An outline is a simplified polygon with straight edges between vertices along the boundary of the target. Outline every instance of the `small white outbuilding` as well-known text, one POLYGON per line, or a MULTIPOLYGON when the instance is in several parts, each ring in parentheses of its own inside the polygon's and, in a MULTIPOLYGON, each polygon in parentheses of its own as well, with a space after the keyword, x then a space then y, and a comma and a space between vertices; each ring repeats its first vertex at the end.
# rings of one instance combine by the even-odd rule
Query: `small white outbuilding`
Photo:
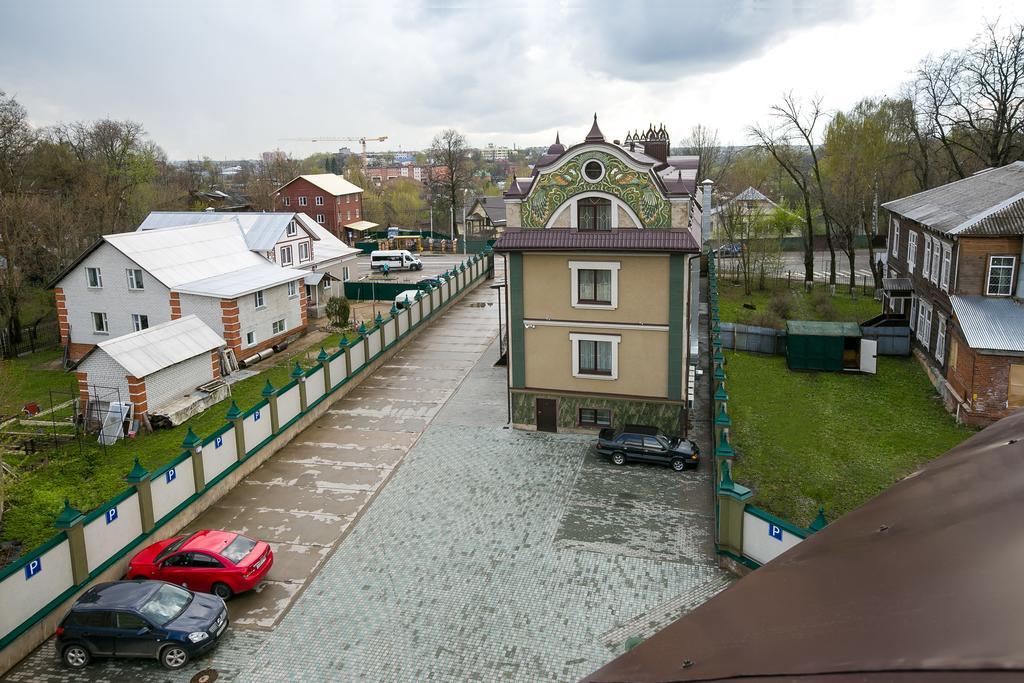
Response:
POLYGON ((180 402, 195 393, 197 388, 221 378, 221 353, 226 341, 195 315, 187 316, 99 343, 76 366, 80 398, 84 402, 113 403, 132 403, 135 415, 160 413, 162 408, 180 402))

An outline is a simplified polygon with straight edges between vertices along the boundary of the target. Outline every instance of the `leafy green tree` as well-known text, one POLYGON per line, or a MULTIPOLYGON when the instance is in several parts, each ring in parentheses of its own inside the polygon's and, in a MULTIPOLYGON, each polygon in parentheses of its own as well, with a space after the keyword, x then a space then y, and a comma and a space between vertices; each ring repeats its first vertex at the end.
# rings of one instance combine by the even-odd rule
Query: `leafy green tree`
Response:
POLYGON ((348 326, 351 313, 351 306, 349 300, 345 297, 332 297, 328 299, 325 308, 325 313, 335 327, 344 328, 348 326))

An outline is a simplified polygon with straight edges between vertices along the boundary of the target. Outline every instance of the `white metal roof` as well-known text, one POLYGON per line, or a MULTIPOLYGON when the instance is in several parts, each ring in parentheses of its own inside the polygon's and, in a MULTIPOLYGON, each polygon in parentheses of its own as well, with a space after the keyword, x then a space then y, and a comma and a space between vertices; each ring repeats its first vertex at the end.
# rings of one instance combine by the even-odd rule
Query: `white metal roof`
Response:
POLYGON ((99 348, 125 369, 130 376, 142 378, 167 367, 224 346, 226 342, 195 315, 189 315, 182 318, 163 323, 140 331, 127 334, 98 344, 99 348))
POLYGON ((950 295, 950 299, 957 321, 966 341, 971 348, 997 351, 1024 352, 1024 306, 1007 297, 991 297, 972 295, 950 295))
POLYGON ((354 257, 361 253, 361 250, 351 247, 337 237, 332 233, 305 214, 297 213, 296 217, 299 222, 304 225, 309 232, 317 237, 318 242, 312 246, 312 265, 318 265, 341 258, 354 257))
POLYGON ((168 288, 177 289, 183 284, 259 265, 274 267, 265 258, 249 250, 237 219, 228 219, 199 225, 106 235, 103 239, 123 253, 168 288))
POLYGON ((379 226, 379 224, 364 220, 359 220, 347 224, 343 227, 359 232, 370 230, 379 226))
POLYGON ((226 298, 233 298, 286 283, 290 281, 302 279, 307 275, 306 271, 290 268, 276 266, 264 260, 263 264, 257 264, 241 269, 215 275, 176 286, 174 290, 187 294, 226 298))
POLYGON ((332 195, 345 195, 363 192, 363 189, 348 181, 340 175, 331 173, 302 175, 299 177, 317 186, 332 195))
POLYGON ((292 212, 194 212, 151 212, 136 230, 138 231, 216 223, 228 219, 235 219, 239 222, 249 248, 255 251, 270 251, 285 234, 288 226, 293 220, 315 240, 322 239, 310 229, 309 224, 316 223, 303 214, 292 212), (306 221, 298 220, 305 217, 306 221))

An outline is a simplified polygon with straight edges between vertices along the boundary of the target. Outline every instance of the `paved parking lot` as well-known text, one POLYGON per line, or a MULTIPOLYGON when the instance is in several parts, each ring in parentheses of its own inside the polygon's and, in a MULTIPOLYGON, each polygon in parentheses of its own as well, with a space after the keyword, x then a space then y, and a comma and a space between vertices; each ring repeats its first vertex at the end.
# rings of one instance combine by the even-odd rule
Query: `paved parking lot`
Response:
POLYGON ((712 501, 708 467, 683 473, 641 464, 616 467, 590 453, 590 437, 506 430, 505 368, 494 366, 497 345, 473 336, 496 318, 490 289, 481 288, 451 313, 457 323, 432 329, 429 346, 414 356, 398 356, 322 420, 254 474, 233 503, 216 506, 219 522, 241 525, 258 535, 275 534, 275 549, 295 546, 273 580, 303 581, 298 589, 285 588, 257 611, 232 604, 235 624, 218 649, 176 674, 167 674, 154 662, 109 662, 72 677, 55 666, 52 646, 46 645, 8 677, 13 681, 187 681, 199 671, 213 668, 221 681, 573 681, 621 653, 628 639, 645 636, 727 587, 729 580, 713 561, 712 501), (303 525, 273 498, 289 488, 302 489, 311 523, 303 525), (361 479, 341 478, 336 468, 360 469, 361 479))
MULTIPOLYGON (((463 263, 471 254, 445 254, 417 253, 424 265, 423 271, 391 271, 388 281, 393 282, 406 282, 413 283, 425 277, 437 275, 463 263)), ((357 258, 352 274, 352 279, 360 279, 371 274, 370 261, 369 255, 362 255, 357 258)))

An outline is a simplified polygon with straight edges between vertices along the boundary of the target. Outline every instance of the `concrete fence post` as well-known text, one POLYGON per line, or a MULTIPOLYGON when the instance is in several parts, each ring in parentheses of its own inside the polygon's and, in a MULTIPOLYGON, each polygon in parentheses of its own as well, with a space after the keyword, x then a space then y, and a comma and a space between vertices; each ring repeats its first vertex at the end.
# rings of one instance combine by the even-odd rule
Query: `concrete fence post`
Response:
POLYGON ((734 482, 731 477, 729 460, 724 460, 719 463, 722 474, 722 478, 716 489, 719 511, 719 549, 732 554, 737 557, 742 557, 743 551, 743 515, 747 501, 752 497, 752 492, 748 488, 734 482))
POLYGON ((352 371, 350 353, 348 341, 346 337, 342 337, 339 343, 339 348, 343 354, 345 369, 345 376, 346 378, 350 376, 352 371))
POLYGON ((273 434, 278 433, 280 424, 279 420, 278 399, 276 390, 268 379, 261 393, 263 397, 267 400, 270 409, 271 419, 271 429, 273 434))
POLYGON ((89 576, 87 550, 84 535, 84 517, 81 512, 71 506, 69 500, 65 498, 63 510, 56 520, 54 525, 58 529, 63 530, 68 540, 71 560, 72 576, 74 583, 78 585, 84 582, 89 576))
POLYGON ((381 353, 386 348, 386 344, 383 319, 382 315, 379 311, 375 319, 376 331, 379 335, 380 339, 380 343, 379 347, 381 353))
POLYGON ((232 423, 234 432, 236 451, 236 459, 241 462, 246 457, 247 449, 245 441, 244 426, 244 419, 243 414, 236 402, 233 399, 225 418, 232 423))
POLYGON ((194 484, 196 493, 201 492, 205 486, 205 474, 202 456, 202 443, 200 439, 189 426, 186 436, 180 446, 191 454, 193 466, 194 484))
POLYGON ((131 471, 126 475, 125 479, 135 490, 138 496, 142 531, 148 534, 155 526, 155 521, 151 482, 148 471, 142 467, 137 457, 136 457, 131 471))
POLYGON ((324 392, 325 396, 329 392, 333 385, 331 380, 330 365, 329 360, 330 358, 325 349, 321 346, 321 350, 317 357, 317 359, 322 369, 324 380, 324 392))
MULTIPOLYGON (((297 360, 290 375, 296 382, 298 386, 300 403, 300 413, 306 413, 308 406, 306 387, 306 377, 305 372, 297 360)), ((277 431, 275 427, 275 432, 277 431)))

